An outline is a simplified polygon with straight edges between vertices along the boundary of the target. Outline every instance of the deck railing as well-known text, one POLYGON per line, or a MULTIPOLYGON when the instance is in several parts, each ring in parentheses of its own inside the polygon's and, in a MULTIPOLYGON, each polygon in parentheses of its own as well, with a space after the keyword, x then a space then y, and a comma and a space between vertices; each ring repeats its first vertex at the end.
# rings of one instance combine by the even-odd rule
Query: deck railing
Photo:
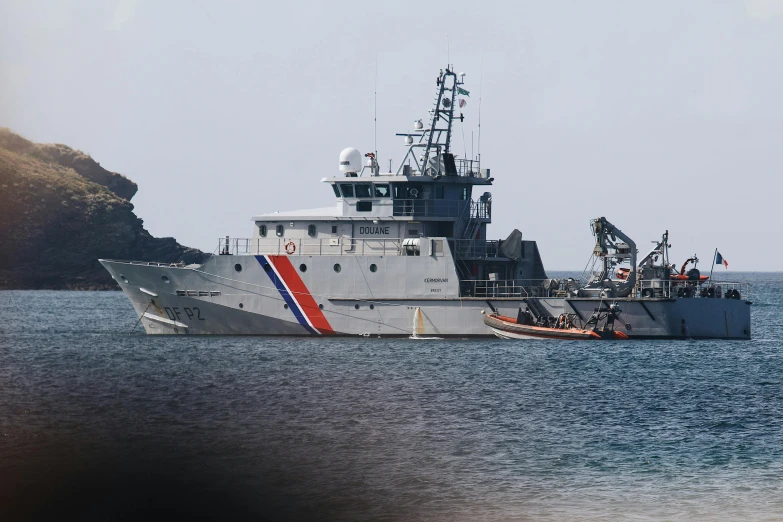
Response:
POLYGON ((448 240, 453 252, 458 258, 467 259, 479 259, 500 257, 499 249, 500 241, 496 240, 472 240, 468 239, 464 240, 460 239, 458 240, 448 240))
POLYGON ((497 280, 488 279, 484 280, 464 280, 460 282, 460 297, 496 298, 513 297, 519 298, 538 297, 567 297, 566 289, 569 284, 566 280, 559 281, 554 279, 525 279, 497 280))
POLYGON ((481 172, 480 163, 476 160, 461 158, 455 158, 455 164, 457 171, 457 175, 465 177, 487 178, 489 174, 489 170, 485 169, 484 173, 481 172))
POLYGON ((690 298, 731 298, 748 300, 750 295, 750 284, 746 282, 718 281, 709 280, 705 281, 691 280, 639 280, 634 289, 634 297, 667 297, 690 298))
POLYGON ((398 217, 421 217, 450 218, 469 217, 473 219, 491 219, 491 205, 490 201, 430 199, 394 199, 392 203, 392 215, 398 217))
POLYGON ((302 255, 315 256, 338 255, 405 255, 403 240, 398 238, 386 239, 339 237, 316 239, 318 238, 288 238, 284 237, 266 238, 227 238, 219 238, 219 245, 217 251, 220 255, 256 255, 260 254, 279 255, 302 255))
MULTIPOLYGON (((460 282, 460 296, 465 297, 496 298, 509 297, 561 297, 576 296, 580 282, 574 280, 558 280, 554 279, 534 280, 529 279, 495 280, 464 280, 460 282)), ((750 296, 750 284, 745 282, 713 281, 688 281, 640 280, 629 297, 638 298, 724 298, 748 300, 750 296)))

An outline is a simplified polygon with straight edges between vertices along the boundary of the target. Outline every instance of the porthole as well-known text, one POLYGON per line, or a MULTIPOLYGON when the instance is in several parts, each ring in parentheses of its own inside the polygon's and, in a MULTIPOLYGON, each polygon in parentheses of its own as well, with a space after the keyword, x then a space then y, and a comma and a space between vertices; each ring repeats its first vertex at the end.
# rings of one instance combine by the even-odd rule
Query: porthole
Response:
POLYGON ((299 269, 301 272, 305 272, 307 271, 307 267, 306 264, 303 263, 299 265, 299 269))
POLYGON ((168 284, 170 283, 170 279, 167 276, 163 275, 162 274, 161 278, 164 283, 168 284))
POLYGON ((124 275, 120 274, 120 277, 124 283, 128 283, 129 281, 124 275))
POLYGON ((236 272, 241 272, 242 270, 242 265, 238 263, 236 264, 235 264, 234 268, 236 272))
POLYGON ((357 311, 360 307, 360 305, 359 304, 355 304, 355 306, 354 306, 357 311))
POLYGON ((267 263, 263 265, 263 269, 267 272, 273 271, 271 265, 267 263))
POLYGON ((239 308, 242 309, 243 309, 243 303, 239 303, 239 308))
POLYGON ((370 304, 369 307, 370 310, 373 310, 374 309, 374 305, 372 304, 370 304))
POLYGON ((341 266, 338 262, 336 265, 335 263, 333 268, 335 272, 339 273, 341 270, 341 266))
POLYGON ((375 264, 371 264, 369 268, 371 272, 375 273, 377 270, 377 265, 375 264))
POLYGON ((288 304, 284 304, 284 309, 288 309, 289 308, 288 304))
POLYGON ((319 304, 318 307, 319 305, 319 309, 323 310, 324 307, 323 304, 319 304))

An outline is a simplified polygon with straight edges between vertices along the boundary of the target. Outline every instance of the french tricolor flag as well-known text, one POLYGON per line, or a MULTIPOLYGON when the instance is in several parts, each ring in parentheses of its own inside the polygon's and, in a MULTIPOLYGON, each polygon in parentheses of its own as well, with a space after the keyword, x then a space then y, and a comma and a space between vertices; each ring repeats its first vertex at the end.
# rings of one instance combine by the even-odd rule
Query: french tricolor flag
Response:
POLYGON ((716 249, 715 264, 720 264, 724 265, 725 268, 728 268, 728 263, 726 259, 724 259, 722 255, 716 249))

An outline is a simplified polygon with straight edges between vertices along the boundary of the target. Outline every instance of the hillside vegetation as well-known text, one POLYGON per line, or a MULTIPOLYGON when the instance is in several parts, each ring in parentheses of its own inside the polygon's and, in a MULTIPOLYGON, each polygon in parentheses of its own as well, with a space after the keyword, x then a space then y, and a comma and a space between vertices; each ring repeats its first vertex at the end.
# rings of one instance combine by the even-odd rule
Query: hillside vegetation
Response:
POLYGON ((182 246, 173 238, 154 238, 143 228, 143 221, 135 216, 130 200, 137 191, 137 185, 122 175, 104 169, 87 154, 59 144, 36 144, 0 127, 0 288, 46 289, 109 289, 117 286, 99 262, 99 258, 195 263, 203 261, 207 256, 198 250, 182 246))

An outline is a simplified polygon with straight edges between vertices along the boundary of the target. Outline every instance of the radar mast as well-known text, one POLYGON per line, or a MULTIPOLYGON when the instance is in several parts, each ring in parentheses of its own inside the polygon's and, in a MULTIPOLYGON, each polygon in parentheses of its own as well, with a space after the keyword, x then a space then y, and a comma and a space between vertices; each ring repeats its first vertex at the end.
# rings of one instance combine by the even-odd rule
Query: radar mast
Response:
POLYGON ((425 128, 418 121, 415 127, 416 133, 398 133, 397 136, 404 136, 406 145, 409 149, 396 171, 397 175, 410 173, 410 169, 406 167, 406 161, 411 157, 419 175, 439 176, 444 175, 457 175, 457 170, 453 154, 450 149, 454 119, 464 120, 464 115, 455 116, 455 107, 458 103, 457 95, 469 95, 469 91, 462 88, 465 73, 455 74, 450 65, 444 70, 440 71, 436 80, 437 90, 434 106, 430 111, 430 118, 429 127, 425 128), (424 149, 418 157, 413 149, 424 149), (413 138, 419 138, 415 144, 413 138))

